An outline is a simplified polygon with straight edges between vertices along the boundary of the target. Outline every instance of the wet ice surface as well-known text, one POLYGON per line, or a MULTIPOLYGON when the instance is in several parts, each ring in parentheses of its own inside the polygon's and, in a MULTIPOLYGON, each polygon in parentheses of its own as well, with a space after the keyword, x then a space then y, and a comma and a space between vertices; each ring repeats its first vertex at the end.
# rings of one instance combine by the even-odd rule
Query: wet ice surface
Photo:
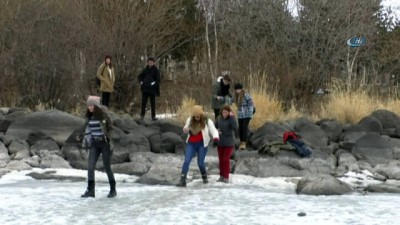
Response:
POLYGON ((118 196, 112 200, 106 197, 109 189, 108 185, 100 175, 96 188, 96 198, 81 199, 80 195, 85 191, 86 183, 82 182, 40 181, 31 179, 20 173, 14 173, 3 176, 0 180, 0 224, 80 224, 84 225, 97 224, 222 224, 358 224, 390 224, 397 220, 397 210, 400 199, 400 195, 390 194, 372 194, 364 195, 356 194, 340 196, 306 196, 294 194, 295 185, 282 178, 254 178, 246 176, 234 175, 230 184, 216 183, 217 176, 211 176, 209 184, 205 185, 199 180, 195 180, 186 188, 179 188, 171 186, 154 186, 135 184, 130 176, 117 176, 118 182, 117 186, 118 196), (307 216, 301 217, 297 216, 298 212, 305 212, 307 216), (128 182, 122 184, 123 179, 128 182))

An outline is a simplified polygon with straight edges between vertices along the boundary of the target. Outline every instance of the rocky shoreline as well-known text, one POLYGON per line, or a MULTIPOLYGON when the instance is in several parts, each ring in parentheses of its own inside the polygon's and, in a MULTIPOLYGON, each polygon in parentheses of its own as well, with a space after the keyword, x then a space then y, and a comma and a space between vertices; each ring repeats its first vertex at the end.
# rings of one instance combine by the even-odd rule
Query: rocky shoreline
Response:
MULTIPOLYGON (((279 123, 267 123, 252 133, 248 150, 236 152, 236 160, 232 160, 232 169, 235 173, 257 177, 302 177, 296 180, 298 194, 321 195, 344 194, 356 191, 367 192, 381 192, 400 193, 400 117, 390 111, 378 110, 364 118, 357 125, 343 125, 334 120, 324 120, 313 122, 305 118, 279 123), (292 151, 281 150, 273 157, 259 153, 259 149, 269 143, 282 140, 283 132, 293 130, 300 134, 304 142, 313 149, 312 157, 302 158, 292 151), (364 174, 364 177, 348 176, 351 174, 364 174)), ((8 172, 18 170, 28 170, 34 168, 67 168, 86 169, 86 151, 82 148, 78 137, 82 130, 85 119, 57 110, 31 112, 27 109, 15 108, 0 108, 0 177, 8 172)), ((128 115, 119 115, 111 113, 115 129, 110 135, 113 148, 112 168, 114 172, 139 176, 138 183, 147 184, 173 185, 177 183, 182 164, 185 145, 185 137, 179 124, 166 120, 152 122, 136 120, 128 115)), ((218 160, 216 149, 210 147, 206 162, 209 174, 214 175, 218 174, 218 160)), ((199 178, 198 169, 195 160, 190 167, 189 180, 199 178)), ((51 173, 43 175, 37 174, 32 177, 36 179, 66 179, 52 177, 51 173)), ((102 171, 102 164, 100 159, 96 168, 102 171)), ((71 176, 68 180, 75 180, 71 176)))

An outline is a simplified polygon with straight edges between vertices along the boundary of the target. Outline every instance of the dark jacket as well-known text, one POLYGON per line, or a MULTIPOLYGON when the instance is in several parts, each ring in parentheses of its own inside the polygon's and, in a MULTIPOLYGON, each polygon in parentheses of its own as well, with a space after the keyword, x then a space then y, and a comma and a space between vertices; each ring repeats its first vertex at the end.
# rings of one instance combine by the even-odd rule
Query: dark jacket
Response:
POLYGON ((155 66, 151 66, 153 67, 146 66, 143 70, 139 75, 138 78, 140 84, 141 82, 141 89, 142 93, 151 94, 156 94, 158 97, 160 94, 160 85, 159 87, 160 81, 160 73, 157 67, 155 66))
POLYGON ((219 141, 218 145, 221 146, 234 146, 235 144, 235 132, 238 128, 237 120, 233 117, 229 116, 225 119, 221 116, 220 115, 217 119, 216 124, 216 128, 221 132, 219 137, 219 141))

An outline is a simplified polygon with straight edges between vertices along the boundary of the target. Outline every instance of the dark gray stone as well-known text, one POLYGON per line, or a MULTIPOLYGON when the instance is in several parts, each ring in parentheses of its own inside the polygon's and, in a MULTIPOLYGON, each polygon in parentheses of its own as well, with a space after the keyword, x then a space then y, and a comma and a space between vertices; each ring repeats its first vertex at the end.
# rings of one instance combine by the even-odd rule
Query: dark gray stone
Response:
POLYGON ((166 152, 161 148, 161 135, 157 134, 154 135, 150 137, 149 138, 151 148, 151 152, 158 153, 162 153, 166 152))
POLYGON ((41 150, 39 153, 40 158, 41 156, 40 167, 43 168, 72 168, 68 161, 67 161, 63 158, 62 157, 51 152, 47 150, 41 150))
POLYGON ((15 160, 19 160, 29 158, 30 156, 29 146, 27 142, 26 141, 16 140, 17 141, 13 141, 9 146, 9 151, 11 159, 15 160))
POLYGON ((382 126, 383 129, 394 128, 400 124, 400 117, 396 114, 387 110, 376 110, 378 111, 374 111, 371 115, 375 117, 381 122, 382 126))
POLYGON ((86 181, 86 178, 84 177, 66 176, 56 174, 56 171, 47 171, 43 173, 34 172, 28 173, 27 176, 29 176, 37 180, 57 180, 64 181, 81 182, 86 181))
POLYGON ((370 133, 363 136, 357 140, 351 152, 358 160, 365 160, 374 165, 382 163, 387 163, 393 159, 393 151, 394 153, 393 147, 390 142, 390 137, 381 136, 377 134, 370 133))
POLYGON ((315 175, 313 176, 307 176, 302 178, 299 182, 296 189, 296 194, 315 195, 341 195, 351 193, 352 191, 351 187, 345 183, 330 175, 315 175))
POLYGON ((17 139, 16 137, 8 135, 2 134, 0 134, 0 141, 4 143, 3 144, 6 146, 9 146, 13 141, 17 139))
POLYGON ((380 184, 370 185, 366 188, 365 187, 365 191, 369 192, 378 193, 400 193, 400 184, 391 184, 384 183, 380 184))
POLYGON ((111 166, 114 173, 118 173, 125 174, 140 176, 147 173, 150 169, 150 165, 148 164, 138 163, 129 162, 125 163, 115 164, 111 166))
POLYGON ((60 148, 56 142, 54 140, 50 139, 45 139, 43 140, 38 140, 30 149, 32 155, 39 155, 39 152, 43 150, 46 150, 55 153, 59 154, 60 152, 60 148))
POLYGON ((2 168, 6 167, 10 160, 11 160, 9 154, 8 155, 8 150, 2 142, 0 142, 0 168, 2 168))
POLYGON ((343 129, 339 122, 335 120, 331 120, 325 119, 327 120, 322 120, 316 123, 318 124, 323 131, 327 134, 329 142, 339 142, 343 129))
POLYGON ((390 161, 389 164, 379 164, 375 166, 373 171, 377 173, 381 174, 389 179, 393 179, 400 180, 400 161, 396 161, 398 160, 394 161, 390 161))
POLYGON ((9 127, 14 121, 18 120, 26 115, 28 115, 30 111, 21 109, 22 110, 12 110, 10 109, 8 114, 5 115, 1 121, 0 119, 0 132, 7 132, 9 128, 9 127))
POLYGON ((6 167, 7 170, 11 171, 15 171, 28 170, 32 169, 28 164, 23 161, 17 160, 13 160, 11 161, 10 161, 6 167))
POLYGON ((174 153, 181 152, 181 149, 178 149, 184 147, 185 143, 183 139, 177 134, 172 132, 166 132, 161 134, 161 148, 163 151, 164 152, 174 153))
POLYGON ((283 126, 279 124, 273 123, 267 123, 261 127, 254 132, 250 140, 254 149, 259 149, 265 145, 274 141, 282 141, 283 139, 283 135, 285 131, 289 130, 283 126))
POLYGON ((74 131, 78 128, 84 126, 85 121, 83 118, 77 117, 67 113, 57 110, 48 110, 46 111, 33 112, 19 119, 10 125, 8 129, 6 134, 15 136, 23 140, 27 140, 31 134, 39 132, 43 133, 55 140, 59 145, 63 145, 66 140, 70 135, 74 131))
POLYGON ((307 119, 303 118, 297 120, 295 126, 295 130, 301 137, 302 141, 303 141, 309 146, 313 148, 326 148, 328 145, 328 141, 329 139, 327 134, 318 126, 311 121, 307 119))

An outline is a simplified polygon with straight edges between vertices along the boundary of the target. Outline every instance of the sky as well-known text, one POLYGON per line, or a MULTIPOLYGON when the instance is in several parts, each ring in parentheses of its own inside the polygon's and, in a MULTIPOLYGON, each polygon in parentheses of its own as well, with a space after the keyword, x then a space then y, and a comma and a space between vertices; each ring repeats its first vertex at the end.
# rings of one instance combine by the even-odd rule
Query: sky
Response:
MULTIPOLYGON (((400 0, 383 0, 382 2, 382 6, 384 6, 386 8, 391 7, 397 19, 400 20, 400 0)), ((289 3, 289 7, 288 5, 289 11, 292 11, 293 16, 297 17, 298 13, 297 12, 296 2, 298 2, 298 0, 290 0, 289 3)))

